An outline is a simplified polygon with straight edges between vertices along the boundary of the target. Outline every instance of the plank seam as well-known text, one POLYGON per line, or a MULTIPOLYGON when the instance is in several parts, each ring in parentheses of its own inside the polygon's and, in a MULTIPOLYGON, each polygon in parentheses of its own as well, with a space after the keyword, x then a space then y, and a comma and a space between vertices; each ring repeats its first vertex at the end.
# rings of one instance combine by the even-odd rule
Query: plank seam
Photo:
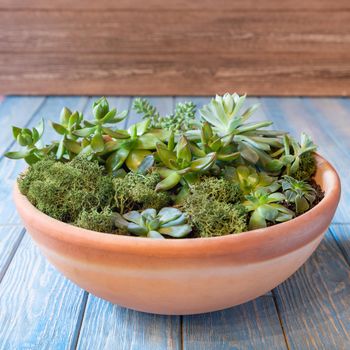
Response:
MULTIPOLYGON (((35 117, 36 117, 37 113, 39 113, 40 109, 42 108, 44 104, 47 99, 46 95, 38 106, 33 112, 29 119, 28 120, 25 124, 24 127, 27 128, 35 117)), ((1 162, 4 157, 6 152, 10 151, 12 147, 16 144, 16 140, 12 140, 8 147, 6 147, 4 151, 0 156, 0 160, 1 162)))
POLYGON ((286 348, 288 350, 290 350, 290 348, 287 337, 284 327, 282 319, 280 312, 279 306, 278 305, 277 296, 274 290, 271 291, 276 311, 282 331, 285 342, 286 348))
POLYGON ((184 336, 183 336, 184 334, 183 329, 184 325, 183 318, 184 316, 181 315, 180 318, 180 342, 179 346, 180 344, 180 349, 183 350, 184 350, 184 336))
POLYGON ((19 236, 16 241, 10 252, 9 256, 6 261, 4 265, 4 267, 0 273, 0 285, 13 259, 20 244, 21 243, 25 233, 25 228, 22 228, 21 232, 20 232, 19 236))
POLYGON ((83 295, 82 301, 79 312, 75 330, 74 331, 72 342, 70 349, 74 350, 77 349, 78 344, 80 336, 81 329, 82 327, 86 309, 87 303, 88 298, 89 294, 88 292, 84 290, 83 295))

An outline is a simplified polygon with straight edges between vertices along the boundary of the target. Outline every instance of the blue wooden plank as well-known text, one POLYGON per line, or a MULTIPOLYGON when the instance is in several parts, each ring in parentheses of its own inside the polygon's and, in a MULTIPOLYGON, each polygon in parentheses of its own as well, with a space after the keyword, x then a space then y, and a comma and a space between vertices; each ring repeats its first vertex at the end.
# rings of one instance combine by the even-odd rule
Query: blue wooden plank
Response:
POLYGON ((290 349, 350 349, 350 267, 329 231, 317 250, 307 262, 290 278, 274 290, 279 311, 288 344, 290 349))
POLYGON ((89 294, 88 302, 78 344, 78 349, 86 350, 91 349, 97 349, 144 350, 180 349, 181 344, 180 335, 180 323, 178 317, 163 316, 138 312, 117 306, 89 294))
POLYGON ((315 143, 319 145, 319 152, 335 166, 342 180, 342 199, 334 218, 333 222, 345 223, 349 222, 348 209, 347 203, 350 203, 350 185, 348 165, 350 162, 350 153, 337 141, 337 136, 334 134, 332 126, 327 124, 317 112, 306 107, 301 98, 262 98, 262 105, 265 109, 266 113, 270 119, 272 119, 277 127, 291 132, 294 136, 299 137, 299 134, 303 131, 309 134, 313 139, 315 143))
POLYGON ((0 107, 0 128, 1 132, 0 149, 0 159, 2 158, 4 153, 8 150, 10 145, 13 143, 13 139, 11 126, 19 124, 25 125, 29 122, 31 118, 40 107, 43 103, 45 99, 44 97, 7 97, 1 102, 0 107))
POLYGON ((349 265, 350 265, 350 224, 341 224, 339 225, 333 225, 330 227, 330 231, 335 239, 338 245, 349 265))
POLYGON ((282 330, 272 296, 263 296, 251 302, 222 311, 205 314, 188 316, 183 318, 183 348, 186 350, 216 349, 214 350, 235 349, 287 349, 282 330))
POLYGON ((3 278, 12 259, 23 236, 24 230, 20 225, 13 226, 8 225, 0 227, 0 283, 3 278))
MULTIPOLYGON (((5 158, 0 159, 0 177, 2 180, 0 184, 0 224, 17 223, 21 223, 17 215, 13 204, 11 195, 13 186, 19 173, 24 169, 26 165, 24 161, 16 161, 5 158)), ((84 97, 48 97, 31 119, 29 125, 31 127, 36 125, 42 117, 53 120, 58 120, 60 112, 63 106, 66 106, 72 109, 83 109, 88 99, 84 97)), ((46 140, 56 137, 53 131, 50 127, 47 127, 45 137, 46 140)), ((22 126, 28 121, 24 119, 22 124, 20 120, 15 124, 22 126)), ((10 149, 15 151, 19 147, 15 145, 10 149)), ((22 100, 13 100, 14 103, 20 102, 22 100)))
POLYGON ((68 349, 72 345, 76 324, 79 317, 81 303, 84 295, 82 290, 68 281, 53 268, 40 253, 27 234, 25 235, 0 285, 0 349, 68 349))

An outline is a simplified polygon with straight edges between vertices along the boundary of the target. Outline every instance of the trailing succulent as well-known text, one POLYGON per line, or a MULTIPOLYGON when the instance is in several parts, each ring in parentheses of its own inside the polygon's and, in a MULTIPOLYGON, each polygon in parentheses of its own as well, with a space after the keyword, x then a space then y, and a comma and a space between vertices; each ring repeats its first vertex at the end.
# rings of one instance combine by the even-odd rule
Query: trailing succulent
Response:
POLYGON ((312 177, 316 170, 315 152, 316 146, 307 134, 303 133, 299 142, 285 132, 268 129, 272 121, 250 122, 250 117, 257 109, 257 104, 244 109, 246 97, 227 93, 222 96, 217 96, 201 108, 197 117, 196 106, 192 102, 178 103, 172 114, 163 116, 146 99, 134 99, 133 109, 142 116, 142 121, 131 125, 125 130, 117 125, 128 117, 128 112, 111 109, 106 98, 99 98, 92 106, 93 120, 86 120, 82 113, 63 107, 58 122, 52 122, 52 126, 59 138, 44 146, 42 139, 44 128, 43 119, 34 129, 13 127, 13 135, 18 145, 18 149, 5 154, 8 158, 25 160, 30 166, 18 179, 19 190, 40 210, 53 218, 84 228, 102 232, 157 238, 210 237, 232 234, 263 227, 286 221, 312 208, 323 196, 315 186, 312 177))

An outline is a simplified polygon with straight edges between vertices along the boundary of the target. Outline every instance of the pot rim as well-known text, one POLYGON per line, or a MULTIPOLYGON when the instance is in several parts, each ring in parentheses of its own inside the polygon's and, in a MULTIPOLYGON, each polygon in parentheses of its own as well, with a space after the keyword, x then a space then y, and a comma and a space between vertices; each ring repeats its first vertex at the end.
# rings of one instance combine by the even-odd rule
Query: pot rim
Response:
POLYGON ((16 206, 21 215, 22 210, 30 219, 25 222, 31 228, 42 231, 51 239, 58 240, 72 246, 77 245, 98 250, 112 251, 120 253, 127 253, 160 256, 189 257, 228 253, 233 245, 238 245, 245 250, 254 240, 255 244, 284 238, 288 239, 291 230, 309 223, 316 219, 326 211, 335 210, 340 198, 340 179, 334 167, 323 157, 316 153, 317 169, 316 177, 321 174, 323 184, 322 189, 325 193, 324 198, 314 207, 305 213, 289 221, 264 228, 216 237, 171 239, 159 240, 142 237, 117 235, 106 233, 102 233, 81 228, 55 219, 45 214, 32 205, 25 195, 21 194, 16 181, 14 188, 13 195, 16 206))

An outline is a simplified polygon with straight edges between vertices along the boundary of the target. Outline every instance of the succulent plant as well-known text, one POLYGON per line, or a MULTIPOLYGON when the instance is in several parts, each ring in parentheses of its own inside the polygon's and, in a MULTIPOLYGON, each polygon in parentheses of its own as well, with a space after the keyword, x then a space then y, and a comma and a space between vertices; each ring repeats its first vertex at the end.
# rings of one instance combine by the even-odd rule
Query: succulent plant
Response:
POLYGON ((211 126, 208 122, 204 122, 201 128, 201 143, 195 146, 195 143, 191 143, 190 145, 192 153, 199 157, 203 157, 210 153, 216 152, 217 160, 226 162, 230 162, 236 159, 240 156, 240 152, 237 152, 237 148, 233 144, 229 144, 225 145, 220 137, 216 134, 214 132, 211 126))
POLYGON ((9 152, 5 153, 5 156, 11 159, 23 159, 30 165, 35 163, 43 158, 50 150, 38 147, 39 143, 44 131, 44 122, 42 119, 37 126, 31 129, 27 128, 21 128, 13 126, 12 130, 14 138, 20 146, 25 147, 25 149, 17 151, 9 152))
POLYGON ((284 132, 261 129, 271 125, 272 121, 266 121, 255 123, 248 123, 246 122, 255 110, 257 109, 258 105, 251 106, 242 113, 240 111, 245 101, 246 96, 240 96, 236 94, 231 95, 227 93, 223 96, 216 96, 209 104, 204 106, 200 111, 201 117, 213 126, 214 130, 222 139, 225 145, 233 143, 236 144, 238 150, 243 158, 249 162, 254 164, 258 163, 267 170, 271 172, 278 172, 284 165, 278 160, 272 158, 269 154, 272 150, 281 148, 283 146, 279 136, 285 134, 284 132))
POLYGON ((317 194, 315 189, 309 184, 304 181, 299 181, 287 175, 285 175, 281 181, 282 189, 285 195, 286 201, 295 205, 295 210, 297 215, 301 214, 307 211, 311 206, 314 202, 317 194))
POLYGON ((250 230, 267 227, 267 222, 275 223, 287 221, 294 217, 294 212, 279 203, 286 200, 284 194, 278 192, 270 193, 264 189, 260 189, 250 194, 245 196, 246 199, 243 203, 248 212, 251 212, 249 223, 249 228, 250 230))
POLYGON ((124 130, 113 130, 106 125, 115 124, 123 120, 127 115, 127 111, 120 112, 119 114, 115 108, 110 111, 108 102, 106 98, 103 97, 93 103, 93 109, 94 121, 84 121, 85 127, 77 130, 73 131, 73 135, 84 138, 81 145, 82 149, 77 153, 99 153, 105 151, 105 144, 104 135, 108 135, 112 137, 121 139, 130 137, 124 130))
POLYGON ((186 102, 182 103, 180 102, 176 104, 174 113, 161 119, 161 123, 160 123, 159 127, 177 132, 183 132, 192 129, 195 123, 196 105, 192 102, 186 102))
POLYGON ((74 135, 74 132, 81 129, 81 124, 83 120, 83 114, 76 111, 72 114, 71 110, 66 107, 64 107, 61 112, 60 117, 60 123, 51 122, 53 128, 58 134, 62 135, 61 139, 57 145, 56 156, 59 160, 66 156, 70 161, 81 149, 81 143, 77 142, 78 136, 74 135))
POLYGON ((163 238, 167 236, 175 238, 181 238, 187 236, 192 230, 191 226, 187 223, 187 215, 181 212, 179 209, 171 207, 165 207, 158 212, 154 209, 150 208, 140 212, 136 211, 132 211, 125 214, 123 216, 118 213, 115 213, 115 226, 123 230, 126 230, 132 234, 145 237, 154 238, 163 238))
POLYGON ((216 153, 210 153, 202 158, 193 159, 190 144, 185 136, 182 136, 176 146, 176 149, 172 149, 173 147, 172 142, 169 142, 168 146, 162 143, 157 143, 157 155, 164 166, 156 169, 156 170, 164 179, 156 186, 156 191, 168 190, 176 186, 183 179, 185 183, 193 181, 193 179, 199 172, 208 170, 212 167, 216 160, 216 153))
MULTIPOLYGON (((286 174, 291 175, 296 174, 302 165, 304 157, 311 154, 317 150, 317 147, 306 133, 302 133, 300 143, 299 143, 293 138, 289 136, 285 135, 283 139, 284 147, 283 149, 284 153, 280 159, 282 163, 286 166, 286 174)), ((311 172, 314 171, 314 163, 310 165, 311 172)))
POLYGON ((196 106, 193 102, 177 103, 173 114, 166 116, 161 116, 155 107, 150 104, 146 99, 142 98, 136 98, 133 103, 133 109, 139 114, 143 114, 143 119, 150 121, 150 128, 157 128, 174 131, 174 132, 185 131, 190 130, 195 122, 196 106))
POLYGON ((125 163, 128 168, 133 171, 136 171, 141 164, 144 158, 152 154, 152 151, 156 149, 156 144, 166 139, 169 133, 160 129, 150 129, 150 120, 145 120, 130 126, 126 133, 128 136, 121 140, 117 138, 106 143, 105 150, 109 155, 106 161, 106 167, 109 172, 113 172, 120 168, 125 163))
POLYGON ((274 192, 279 189, 280 185, 277 181, 277 178, 270 176, 266 173, 262 171, 258 172, 253 166, 248 166, 240 165, 237 167, 226 167, 223 172, 225 177, 235 183, 238 183, 241 189, 244 194, 248 194, 255 191, 260 188, 264 187, 267 191, 274 192))
POLYGON ((142 118, 150 121, 150 127, 154 128, 158 128, 160 125, 160 120, 161 118, 159 113, 157 110, 147 99, 143 98, 135 98, 133 102, 133 109, 139 114, 143 114, 142 118))

